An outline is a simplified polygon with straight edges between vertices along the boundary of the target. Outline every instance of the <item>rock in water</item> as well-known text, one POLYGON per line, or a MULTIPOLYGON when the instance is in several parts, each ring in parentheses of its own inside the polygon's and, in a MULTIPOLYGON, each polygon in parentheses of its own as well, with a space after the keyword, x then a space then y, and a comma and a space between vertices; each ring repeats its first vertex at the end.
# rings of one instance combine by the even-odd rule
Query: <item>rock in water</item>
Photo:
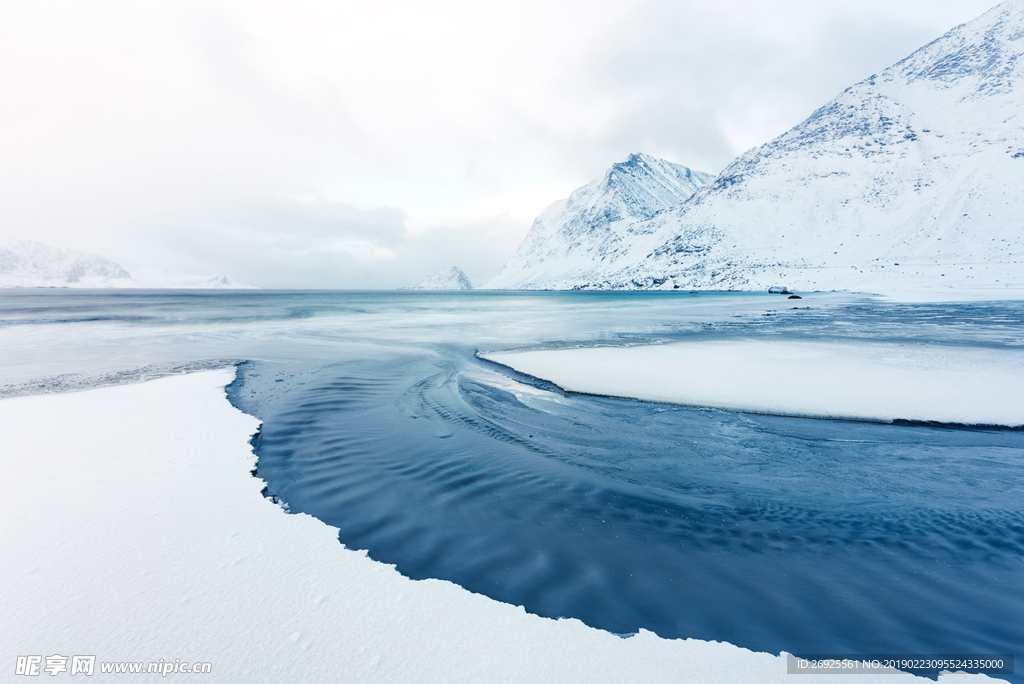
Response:
POLYGON ((468 290, 472 289, 472 284, 466 275, 458 268, 452 266, 432 273, 425 278, 415 289, 438 290, 468 290))

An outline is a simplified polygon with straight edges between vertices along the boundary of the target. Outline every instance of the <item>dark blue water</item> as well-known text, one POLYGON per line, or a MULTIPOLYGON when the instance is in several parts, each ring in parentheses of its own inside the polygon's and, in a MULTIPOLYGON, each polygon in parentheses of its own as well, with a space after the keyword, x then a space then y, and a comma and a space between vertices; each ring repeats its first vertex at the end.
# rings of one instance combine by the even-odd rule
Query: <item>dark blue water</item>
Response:
POLYGON ((124 299, 4 299, 0 342, 14 340, 25 356, 46 336, 27 332, 59 327, 80 341, 72 358, 93 369, 102 366, 103 350, 130 339, 129 361, 182 362, 215 355, 244 359, 229 398, 265 421, 255 446, 268 495, 338 527, 340 541, 415 578, 441 578, 547 617, 572 617, 619 634, 645 628, 663 636, 723 640, 756 650, 818 653, 1021 653, 1024 645, 1024 431, 879 424, 775 417, 572 395, 475 358, 475 351, 539 345, 731 338, 893 340, 1024 349, 1024 306, 1018 303, 898 304, 811 295, 798 304, 767 296, 567 293, 530 295, 444 295, 341 293, 237 293, 226 295, 137 295, 124 299))
MULTIPOLYGON (((1024 636, 1024 433, 818 421, 661 406, 540 391, 519 397, 507 388, 475 378, 473 357, 453 350, 448 358, 410 356, 387 363, 345 363, 324 368, 268 415, 257 448, 260 475, 269 483, 269 493, 340 528, 341 541, 416 578, 439 577, 547 617, 570 616, 620 634, 646 628, 664 636, 724 640, 758 650, 822 653, 1001 653, 1018 651, 1024 636)), ((243 369, 242 388, 252 371, 243 369)))

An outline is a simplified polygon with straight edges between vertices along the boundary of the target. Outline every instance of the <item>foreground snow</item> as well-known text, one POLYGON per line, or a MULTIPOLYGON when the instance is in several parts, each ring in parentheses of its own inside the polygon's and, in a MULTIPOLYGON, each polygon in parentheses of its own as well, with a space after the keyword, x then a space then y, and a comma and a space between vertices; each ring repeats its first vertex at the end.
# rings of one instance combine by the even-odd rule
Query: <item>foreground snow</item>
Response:
MULTIPOLYGON (((231 371, 213 371, 75 393, 0 400, 0 433, 4 438, 3 465, 8 483, 2 527, 4 554, 0 569, 0 654, 11 668, 17 655, 97 655, 97 662, 175 660, 212 663, 212 681, 249 682, 531 682, 781 682, 787 680, 785 659, 720 643, 664 640, 646 632, 626 640, 570 620, 543 619, 437 580, 416 582, 337 543, 336 530, 306 515, 288 515, 259 494, 263 483, 249 474, 255 460, 247 441, 259 422, 229 406, 222 387, 234 377, 231 371)), ((920 681, 905 674, 860 679, 890 683, 920 681)), ((944 676, 942 682, 966 680, 966 676, 944 676)), ((822 679, 801 677, 808 684, 822 679)))
POLYGON ((602 347, 479 354, 484 358, 577 392, 751 412, 799 416, 890 421, 899 419, 951 423, 1016 426, 1024 425, 1024 404, 1019 389, 1024 386, 1024 353, 986 348, 858 342, 795 342, 776 339, 689 342, 631 347, 602 347))

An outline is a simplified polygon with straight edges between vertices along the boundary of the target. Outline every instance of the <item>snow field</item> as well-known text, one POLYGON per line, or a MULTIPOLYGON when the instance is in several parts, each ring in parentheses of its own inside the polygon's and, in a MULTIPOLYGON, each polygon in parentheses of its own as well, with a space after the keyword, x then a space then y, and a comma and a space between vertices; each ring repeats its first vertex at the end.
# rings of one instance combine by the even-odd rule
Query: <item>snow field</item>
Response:
MULTIPOLYGON (((5 511, 0 523, 5 547, 0 569, 0 653, 12 669, 17 655, 97 655, 97 662, 174 660, 212 662, 211 682, 787 682, 785 659, 716 642, 666 641, 648 632, 624 639, 569 620, 545 620, 439 580, 415 581, 338 543, 335 529, 305 515, 289 515, 261 496, 262 482, 250 474, 255 458, 247 442, 259 422, 229 405, 223 388, 235 375, 228 369, 165 378, 141 384, 0 400, 2 463, 7 480, 5 511)), ((909 674, 873 678, 891 684, 913 680, 909 674)), ((961 675, 942 677, 943 683, 968 679, 961 675)), ((811 684, 821 678, 804 676, 799 681, 811 684)))
POLYGON ((1024 352, 983 348, 862 342, 801 342, 768 338, 736 340, 688 342, 628 347, 601 347, 478 354, 483 358, 548 381, 568 391, 766 414, 881 421, 905 420, 984 425, 1024 426, 1024 352))

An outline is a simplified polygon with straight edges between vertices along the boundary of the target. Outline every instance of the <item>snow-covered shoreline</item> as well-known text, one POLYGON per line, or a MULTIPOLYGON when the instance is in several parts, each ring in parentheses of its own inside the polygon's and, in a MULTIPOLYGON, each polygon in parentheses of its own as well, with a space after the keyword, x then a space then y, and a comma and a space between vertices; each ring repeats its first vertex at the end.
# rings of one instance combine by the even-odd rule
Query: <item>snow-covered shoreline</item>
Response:
MULTIPOLYGON (((715 642, 663 640, 648 632, 624 639, 573 620, 546 620, 439 580, 415 581, 338 543, 335 529, 307 515, 289 515, 259 494, 264 483, 250 474, 256 461, 248 441, 260 423, 230 405, 223 390, 235 375, 229 368, 70 393, 0 399, 0 423, 8 482, 2 527, 6 550, 0 568, 0 649, 12 668, 16 655, 96 655, 98 661, 210 661, 213 681, 520 682, 753 682, 785 681, 786 659, 715 642)), ((886 682, 910 681, 910 675, 888 676, 886 682)))
POLYGON ((896 420, 1016 427, 1024 425, 1024 405, 1018 390, 1024 383, 1024 352, 977 347, 895 343, 798 341, 767 338, 757 339, 698 341, 624 347, 590 347, 481 353, 477 356, 575 392, 754 413, 890 422, 896 420))

